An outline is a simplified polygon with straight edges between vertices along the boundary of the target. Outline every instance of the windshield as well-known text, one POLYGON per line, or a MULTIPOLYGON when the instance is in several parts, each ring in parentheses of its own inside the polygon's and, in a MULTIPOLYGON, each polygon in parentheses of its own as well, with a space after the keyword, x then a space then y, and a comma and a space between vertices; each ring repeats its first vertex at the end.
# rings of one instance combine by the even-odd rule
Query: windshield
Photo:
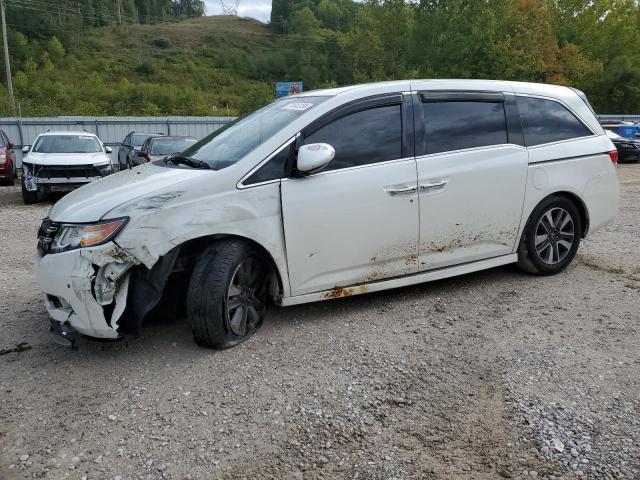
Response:
POLYGON ((616 133, 612 131, 609 130, 605 130, 610 139, 621 139, 622 137, 616 133))
POLYGON ((87 135, 46 135, 39 138, 33 148, 33 152, 40 153, 91 153, 102 152, 102 146, 96 137, 87 135))
POLYGON ((143 145, 146 140, 152 136, 154 135, 152 134, 134 134, 132 140, 133 144, 135 147, 139 147, 143 145))
POLYGON ((305 97, 289 97, 277 100, 266 106, 217 130, 183 152, 182 156, 206 162, 213 169, 220 169, 235 163, 304 113, 323 102, 330 97, 305 97))
POLYGON ((188 139, 153 139, 151 147, 151 155, 168 155, 174 153, 179 153, 198 141, 194 138, 188 139))

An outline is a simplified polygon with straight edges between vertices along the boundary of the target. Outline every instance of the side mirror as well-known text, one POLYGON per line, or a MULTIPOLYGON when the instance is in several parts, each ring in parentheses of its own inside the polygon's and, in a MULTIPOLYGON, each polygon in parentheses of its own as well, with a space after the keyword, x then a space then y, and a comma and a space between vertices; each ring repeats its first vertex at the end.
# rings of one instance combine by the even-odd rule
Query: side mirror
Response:
POLYGON ((111 154, 112 152, 112 148, 108 146, 105 146, 105 151, 107 154, 111 154))
POLYGON ((297 166, 297 170, 303 173, 310 174, 319 171, 330 163, 335 158, 335 150, 331 145, 324 143, 315 143, 313 144, 303 145, 298 149, 297 166))
POLYGON ((22 148, 22 152, 26 154, 27 153, 30 151, 30 146, 28 145, 24 145, 22 148))
POLYGON ((15 145, 11 142, 10 141, 7 145, 7 148, 10 149, 14 149, 15 145))

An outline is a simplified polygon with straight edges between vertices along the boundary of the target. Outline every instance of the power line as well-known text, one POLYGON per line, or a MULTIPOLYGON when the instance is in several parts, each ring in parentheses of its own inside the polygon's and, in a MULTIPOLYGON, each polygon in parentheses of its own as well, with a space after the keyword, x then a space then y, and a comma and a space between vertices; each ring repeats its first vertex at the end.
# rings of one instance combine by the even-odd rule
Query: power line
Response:
MULTIPOLYGON (((128 19, 135 23, 139 23, 139 17, 134 13, 120 16, 108 13, 104 10, 100 11, 89 12, 81 8, 78 3, 78 8, 68 5, 58 6, 38 0, 5 0, 9 6, 16 8, 20 8, 57 15, 64 13, 64 15, 73 17, 99 21, 111 20, 115 23, 119 22, 121 18, 128 19)), ((165 23, 165 17, 161 18, 148 15, 143 16, 146 22, 165 23)))
POLYGON ((10 62, 7 38, 7 30, 5 18, 5 7, 4 0, 0 0, 0 9, 2 25, 3 44, 4 52, 6 73, 8 94, 10 102, 13 108, 15 112, 15 102, 12 81, 10 62))
POLYGON ((116 18, 111 15, 106 13, 100 16, 92 15, 89 13, 80 9, 76 10, 70 10, 69 8, 59 9, 49 4, 35 2, 32 0, 27 1, 23 0, 5 0, 9 6, 29 10, 56 15, 60 15, 62 13, 67 17, 73 17, 80 18, 103 21, 107 19, 116 18))

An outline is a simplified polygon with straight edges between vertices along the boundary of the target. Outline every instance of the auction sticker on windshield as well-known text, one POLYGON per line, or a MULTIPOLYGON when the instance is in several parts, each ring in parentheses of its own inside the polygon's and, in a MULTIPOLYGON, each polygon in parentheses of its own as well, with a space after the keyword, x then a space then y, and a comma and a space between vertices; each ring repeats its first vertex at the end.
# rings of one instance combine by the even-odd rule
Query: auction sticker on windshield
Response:
POLYGON ((284 110, 290 110, 303 111, 308 109, 312 107, 314 104, 310 103, 298 102, 294 102, 296 103, 290 103, 286 105, 281 109, 284 110))

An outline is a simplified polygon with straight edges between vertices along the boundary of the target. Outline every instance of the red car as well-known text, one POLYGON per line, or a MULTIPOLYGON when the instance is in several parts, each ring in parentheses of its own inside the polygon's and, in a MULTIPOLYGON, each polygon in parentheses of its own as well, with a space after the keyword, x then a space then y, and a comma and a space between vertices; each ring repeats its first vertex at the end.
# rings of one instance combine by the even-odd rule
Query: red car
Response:
POLYGON ((0 130, 0 184, 5 185, 14 185, 16 174, 16 160, 14 150, 14 146, 4 131, 0 130))
POLYGON ((164 135, 149 137, 142 146, 138 154, 138 164, 159 160, 164 158, 171 154, 180 153, 197 142, 196 138, 189 136, 169 136, 164 135))

